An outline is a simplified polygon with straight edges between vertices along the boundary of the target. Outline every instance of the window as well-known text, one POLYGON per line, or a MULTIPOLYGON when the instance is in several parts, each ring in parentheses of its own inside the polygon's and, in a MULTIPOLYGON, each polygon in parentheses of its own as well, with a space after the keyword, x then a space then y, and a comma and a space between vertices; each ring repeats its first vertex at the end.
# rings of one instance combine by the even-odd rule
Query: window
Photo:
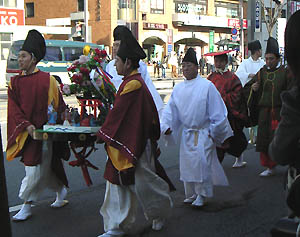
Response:
POLYGON ((73 47, 64 47, 63 49, 64 53, 65 61, 73 61, 79 59, 79 58, 82 54, 82 49, 81 47, 77 48, 73 47))
POLYGON ((80 11, 84 11, 84 0, 78 0, 78 9, 79 13, 80 11))
POLYGON ((230 3, 226 2, 216 1, 215 4, 215 12, 216 16, 222 17, 233 18, 238 18, 239 16, 239 4, 230 3))
POLYGON ((43 60, 46 61, 62 61, 62 54, 60 48, 61 47, 57 47, 47 46, 46 50, 46 54, 43 60))
POLYGON ((164 14, 164 0, 150 0, 150 12, 156 14, 164 14))
POLYGON ((34 3, 32 2, 30 3, 26 3, 26 17, 31 18, 29 17, 34 17, 34 3))
POLYGON ((136 0, 119 0, 118 3, 118 20, 126 20, 124 21, 129 22, 135 20, 136 20, 136 0))
POLYGON ((0 51, 1 55, 0 60, 7 60, 9 53, 9 49, 11 45, 12 41, 12 34, 10 33, 0 33, 0 51))
POLYGON ((0 6, 5 7, 16 7, 17 5, 17 0, 0 0, 0 6))

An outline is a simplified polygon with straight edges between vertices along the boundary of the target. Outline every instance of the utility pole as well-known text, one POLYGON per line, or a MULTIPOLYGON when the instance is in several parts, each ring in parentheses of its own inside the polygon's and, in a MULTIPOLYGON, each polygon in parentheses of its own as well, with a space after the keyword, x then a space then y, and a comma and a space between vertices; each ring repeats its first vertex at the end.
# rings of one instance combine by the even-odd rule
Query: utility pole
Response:
POLYGON ((0 191, 1 189, 0 196, 0 214, 1 232, 1 236, 10 237, 12 236, 11 230, 10 219, 8 204, 6 181, 4 163, 4 159, 2 145, 1 130, 1 126, 0 128, 0 191))
POLYGON ((88 32, 88 26, 89 28, 88 23, 89 18, 88 15, 88 0, 84 0, 84 15, 85 31, 85 42, 89 42, 88 35, 89 35, 88 32))
POLYGON ((243 23, 243 0, 239 0, 239 4, 240 18, 240 48, 242 60, 244 59, 244 38, 243 23))

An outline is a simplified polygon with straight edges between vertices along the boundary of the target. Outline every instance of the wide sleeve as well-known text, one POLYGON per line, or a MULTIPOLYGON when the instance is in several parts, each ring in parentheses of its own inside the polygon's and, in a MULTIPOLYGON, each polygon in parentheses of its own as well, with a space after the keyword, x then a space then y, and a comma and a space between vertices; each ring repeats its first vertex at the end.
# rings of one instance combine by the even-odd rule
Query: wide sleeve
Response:
POLYGON ((248 117, 247 116, 247 108, 246 101, 243 96, 242 85, 236 76, 234 75, 230 82, 230 85, 228 86, 224 100, 227 107, 228 111, 234 118, 232 119, 239 119, 243 121, 247 121, 248 117))
MULTIPOLYGON (((114 106, 111 110, 106 118, 104 123, 99 131, 98 130, 97 136, 102 140, 110 145, 116 145, 117 149, 119 145, 117 141, 113 139, 121 127, 124 123, 126 116, 128 112, 135 103, 138 97, 138 94, 140 90, 141 84, 138 80, 132 80, 125 86, 120 94, 116 96, 114 106)), ((126 126, 136 126, 133 124, 126 124, 126 126)))
POLYGON ((273 139, 269 147, 269 153, 272 159, 276 162, 281 165, 286 165, 295 163, 296 158, 299 157, 299 147, 300 135, 299 120, 299 116, 296 116, 295 112, 289 108, 285 102, 285 97, 288 92, 284 92, 282 96, 283 104, 281 111, 281 119, 279 123, 278 127, 275 132, 273 139))
POLYGON ((151 79, 147 69, 147 65, 142 61, 140 60, 139 64, 140 66, 138 71, 141 73, 141 76, 145 82, 145 83, 151 94, 155 103, 159 116, 160 117, 161 117, 164 106, 164 104, 162 100, 151 79))
POLYGON ((23 147, 28 136, 28 133, 26 129, 31 123, 26 117, 24 113, 20 107, 15 91, 12 85, 10 84, 9 83, 8 92, 8 99, 7 116, 8 114, 7 121, 7 147, 6 152, 7 152, 6 156, 7 160, 11 160, 19 154, 23 147))
POLYGON ((246 65, 247 61, 246 60, 242 62, 241 65, 240 65, 235 73, 239 79, 243 87, 246 83, 247 83, 249 79, 249 74, 251 73, 247 72, 246 65))
POLYGON ((222 98, 220 94, 214 85, 212 83, 209 87, 208 93, 207 110, 210 123, 209 131, 210 135, 217 145, 221 145, 226 139, 234 135, 233 134, 231 127, 227 118, 227 110, 222 98))
POLYGON ((172 145, 176 144, 178 140, 180 127, 182 123, 181 122, 179 116, 179 112, 174 100, 176 90, 174 90, 167 104, 162 113, 161 120, 161 126, 162 138, 166 141, 166 145, 172 145), (172 131, 171 135, 166 135, 164 134, 167 130, 169 127, 172 131))

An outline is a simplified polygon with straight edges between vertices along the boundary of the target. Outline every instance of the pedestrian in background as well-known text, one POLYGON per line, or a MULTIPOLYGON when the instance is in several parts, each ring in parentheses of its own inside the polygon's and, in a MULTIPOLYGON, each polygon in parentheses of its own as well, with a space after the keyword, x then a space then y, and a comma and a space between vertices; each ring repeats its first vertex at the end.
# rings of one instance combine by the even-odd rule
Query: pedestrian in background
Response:
POLYGON ((157 72, 157 78, 159 78, 160 74, 161 61, 158 55, 158 53, 155 53, 155 57, 152 58, 152 61, 154 69, 154 78, 156 74, 157 72))
POLYGON ((202 55, 199 61, 200 73, 200 75, 204 75, 204 72, 205 60, 203 56, 202 55))
POLYGON ((177 72, 178 62, 177 56, 176 52, 173 51, 171 54, 169 61, 169 63, 171 66, 171 77, 173 78, 177 78, 178 76, 177 72))
POLYGON ((178 57, 178 75, 181 76, 182 76, 182 63, 183 59, 184 55, 183 57, 183 52, 181 51, 178 57))
POLYGON ((223 169, 218 160, 216 152, 216 144, 220 144, 224 142, 226 138, 232 136, 232 131, 227 118, 227 111, 223 101, 219 93, 213 84, 209 81, 201 77, 198 73, 198 61, 196 57, 196 52, 190 47, 183 58, 183 75, 187 79, 178 84, 176 84, 166 107, 164 110, 161 121, 161 129, 163 134, 169 145, 173 144, 180 140, 180 180, 184 182, 185 194, 185 198, 184 203, 191 204, 199 208, 205 204, 205 198, 213 196, 213 185, 229 185, 223 169))
POLYGON ((166 70, 168 66, 168 57, 166 54, 163 58, 161 65, 162 71, 162 78, 166 78, 166 70))

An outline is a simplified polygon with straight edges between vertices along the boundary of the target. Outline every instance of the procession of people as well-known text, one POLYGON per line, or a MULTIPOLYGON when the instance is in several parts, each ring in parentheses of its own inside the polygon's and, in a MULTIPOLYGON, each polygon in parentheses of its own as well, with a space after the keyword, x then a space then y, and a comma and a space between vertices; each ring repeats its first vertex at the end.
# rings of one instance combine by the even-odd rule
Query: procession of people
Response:
MULTIPOLYGON (((247 169, 247 164, 243 156, 248 144, 245 128, 257 128, 255 143, 261 164, 266 170, 261 173, 260 177, 268 177, 276 174, 277 163, 287 163, 277 154, 281 142, 272 138, 284 140, 284 126, 288 126, 287 113, 293 98, 298 101, 298 91, 287 93, 295 84, 295 78, 299 71, 299 58, 292 54, 293 49, 299 52, 298 48, 289 49, 288 61, 293 73, 285 66, 281 64, 278 42, 273 37, 269 37, 265 51, 265 61, 261 58, 263 50, 258 40, 249 43, 248 48, 251 53, 250 57, 242 61, 236 72, 228 70, 230 50, 222 50, 205 54, 201 60, 197 59, 196 51, 191 47, 181 54, 178 64, 176 52, 172 52, 169 62, 172 66, 172 76, 176 77, 182 73, 185 81, 176 84, 165 106, 149 75, 146 64, 142 60, 147 56, 127 26, 117 26, 114 30, 113 60, 108 63, 106 70, 117 90, 114 103, 99 131, 94 134, 97 143, 103 143, 107 154, 104 175, 106 182, 105 196, 99 213, 103 216, 104 232, 98 237, 118 237, 125 236, 135 224, 138 204, 142 207, 145 218, 152 222, 152 230, 159 231, 164 227, 174 205, 170 192, 177 190, 159 160, 160 151, 157 140, 162 139, 167 147, 179 145, 179 165, 180 179, 183 183, 185 199, 181 202, 199 209, 206 204, 206 199, 213 197, 213 185, 229 186, 222 164, 227 153, 236 158, 232 168, 247 169), (207 78, 202 77, 205 63, 210 64, 207 78), (283 105, 286 113, 280 114, 283 105), (177 65, 180 69, 177 74, 177 65)), ((66 105, 54 77, 39 70, 36 65, 45 56, 46 48, 44 38, 37 30, 31 30, 25 40, 18 57, 21 74, 12 78, 8 88, 8 130, 7 159, 12 160, 17 157, 21 157, 26 173, 20 187, 19 197, 25 201, 20 211, 11 218, 15 221, 24 221, 32 216, 31 205, 37 201, 44 189, 48 188, 56 192, 56 199, 51 208, 61 208, 68 204, 67 197, 68 180, 63 167, 63 160, 69 160, 70 150, 67 142, 36 141, 32 133, 47 123, 47 111, 53 108, 60 115, 65 111, 66 105)), ((153 59, 155 74, 159 72, 159 64, 166 66, 166 61, 159 61, 157 53, 153 59)), ((292 143, 298 146, 297 136, 292 143)))

